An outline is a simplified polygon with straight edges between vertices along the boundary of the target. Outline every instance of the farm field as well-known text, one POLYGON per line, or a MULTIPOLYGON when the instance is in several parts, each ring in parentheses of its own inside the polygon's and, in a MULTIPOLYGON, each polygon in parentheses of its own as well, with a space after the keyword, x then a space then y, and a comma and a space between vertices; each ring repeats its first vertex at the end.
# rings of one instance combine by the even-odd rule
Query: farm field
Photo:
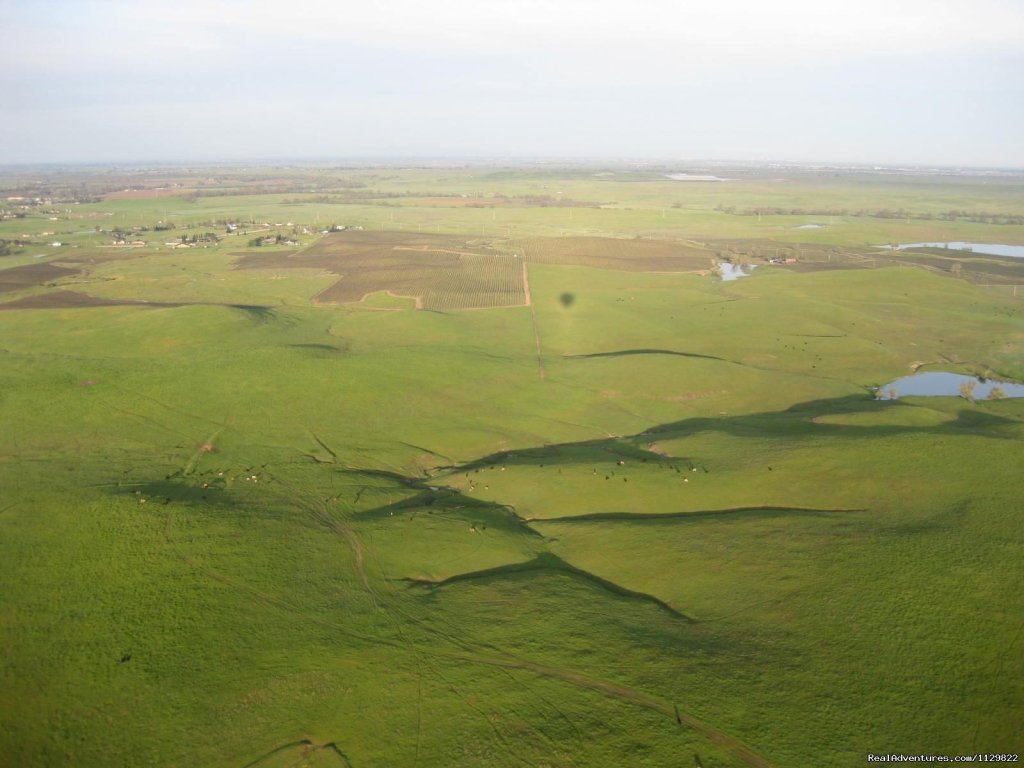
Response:
POLYGON ((436 310, 465 309, 525 305, 522 263, 515 254, 510 255, 479 244, 448 236, 354 231, 328 235, 318 243, 300 253, 278 253, 247 255, 239 261, 239 268, 280 269, 319 269, 339 275, 340 279, 314 297, 319 302, 346 303, 363 301, 369 294, 384 291, 393 296, 414 298, 416 307, 436 310))
POLYGON ((1024 260, 942 249, 882 251, 891 242, 1023 242, 1024 178, 734 168, 727 183, 691 184, 663 178, 677 168, 275 168, 12 172, 1 175, 0 340, 0 763, 21 766, 653 766, 838 768, 863 764, 868 753, 934 754, 1019 753, 1024 725, 1024 480, 1024 400, 959 397, 875 400, 875 388, 914 371, 951 371, 1024 381, 1024 260), (723 261, 756 267, 737 281, 719 279, 723 261))

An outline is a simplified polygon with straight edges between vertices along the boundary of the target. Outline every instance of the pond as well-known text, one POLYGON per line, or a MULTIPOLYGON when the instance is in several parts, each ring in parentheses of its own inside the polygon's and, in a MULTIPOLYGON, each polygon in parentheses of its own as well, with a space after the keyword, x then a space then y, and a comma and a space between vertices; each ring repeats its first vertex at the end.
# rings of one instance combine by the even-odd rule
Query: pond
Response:
MULTIPOLYGON (((965 251, 984 254, 1024 258, 1024 246, 1018 245, 983 243, 974 243, 958 241, 951 242, 927 242, 900 244, 896 246, 897 251, 912 248, 940 248, 965 251)), ((893 249, 890 245, 880 246, 881 248, 893 249)))
POLYGON ((897 399, 904 396, 937 396, 968 397, 975 400, 1024 397, 1024 384, 952 373, 948 372, 923 372, 897 379, 877 389, 877 399, 884 400, 897 399))
POLYGON ((731 281, 736 280, 742 277, 749 276, 758 265, 740 265, 727 262, 720 262, 717 266, 722 281, 731 281))
POLYGON ((811 229, 819 229, 824 227, 825 225, 813 223, 807 223, 793 227, 796 229, 804 229, 802 230, 811 229))
POLYGON ((721 182, 728 181, 728 179, 711 175, 694 174, 684 173, 674 173, 672 174, 665 174, 667 178, 678 181, 695 182, 721 182))

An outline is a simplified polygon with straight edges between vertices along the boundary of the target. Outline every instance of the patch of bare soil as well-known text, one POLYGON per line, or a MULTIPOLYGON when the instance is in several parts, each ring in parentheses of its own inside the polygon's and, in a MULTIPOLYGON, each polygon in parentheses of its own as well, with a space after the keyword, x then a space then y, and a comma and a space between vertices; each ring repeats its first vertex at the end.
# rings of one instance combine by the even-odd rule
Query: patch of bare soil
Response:
POLYGON ((17 300, 0 304, 0 310, 61 309, 119 306, 170 307, 178 307, 184 305, 175 303, 162 303, 123 299, 105 299, 70 290, 56 290, 48 293, 25 297, 17 300))
POLYGON ((49 263, 39 263, 26 265, 0 271, 0 293, 11 292, 37 286, 41 286, 58 279, 80 274, 80 270, 59 266, 49 263))

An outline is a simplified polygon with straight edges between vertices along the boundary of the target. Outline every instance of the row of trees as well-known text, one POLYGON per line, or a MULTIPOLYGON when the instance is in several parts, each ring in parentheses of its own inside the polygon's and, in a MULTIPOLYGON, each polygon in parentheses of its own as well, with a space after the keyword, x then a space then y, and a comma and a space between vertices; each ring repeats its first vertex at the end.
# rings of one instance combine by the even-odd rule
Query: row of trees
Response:
POLYGON ((740 209, 735 206, 720 205, 715 209, 728 214, 744 215, 829 216, 852 217, 869 217, 885 219, 910 219, 930 221, 934 220, 953 221, 964 220, 979 223, 1015 225, 1024 225, 1024 214, 1010 213, 996 213, 985 211, 952 210, 937 213, 908 211, 904 209, 893 209, 885 208, 873 210, 865 209, 825 208, 765 207, 740 209))
POLYGON ((297 242, 281 234, 271 236, 262 236, 251 239, 247 242, 249 247, 260 247, 266 245, 293 245, 297 242))

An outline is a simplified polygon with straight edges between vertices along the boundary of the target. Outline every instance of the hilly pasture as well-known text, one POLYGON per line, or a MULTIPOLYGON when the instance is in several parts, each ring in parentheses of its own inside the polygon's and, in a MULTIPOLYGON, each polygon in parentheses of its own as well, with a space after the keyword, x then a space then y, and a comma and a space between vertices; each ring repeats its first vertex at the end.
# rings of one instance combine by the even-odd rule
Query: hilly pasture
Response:
MULTIPOLYGON (((480 212, 465 204, 447 233, 351 229, 280 248, 240 248, 238 238, 191 249, 145 247, 110 259, 98 244, 58 253, 29 269, 12 261, 0 273, 0 753, 10 765, 411 766, 855 766, 870 753, 1018 752, 1024 727, 1022 401, 931 397, 876 401, 874 388, 914 370, 948 370, 1024 379, 1024 304, 1010 291, 988 292, 928 253, 872 264, 849 240, 802 251, 794 264, 762 263, 792 240, 718 236, 598 237, 578 220, 563 239, 539 228, 520 237, 455 233, 459 220, 480 212), (723 283, 713 269, 724 258, 761 263, 749 278, 723 283)), ((469 195, 474 184, 513 197, 556 182, 578 199, 604 199, 612 182, 577 177, 430 175, 416 171, 378 182, 386 190, 469 195)), ((670 182, 632 179, 622 197, 671 206, 670 182)), ((229 217, 274 201, 254 196, 197 198, 229 217)), ((173 201, 116 197, 91 206, 114 214, 173 201)), ((823 181, 776 195, 865 195, 823 181)), ((503 215, 562 216, 565 210, 505 204, 503 215)), ((1013 207, 1002 187, 978 201, 1013 207)))

